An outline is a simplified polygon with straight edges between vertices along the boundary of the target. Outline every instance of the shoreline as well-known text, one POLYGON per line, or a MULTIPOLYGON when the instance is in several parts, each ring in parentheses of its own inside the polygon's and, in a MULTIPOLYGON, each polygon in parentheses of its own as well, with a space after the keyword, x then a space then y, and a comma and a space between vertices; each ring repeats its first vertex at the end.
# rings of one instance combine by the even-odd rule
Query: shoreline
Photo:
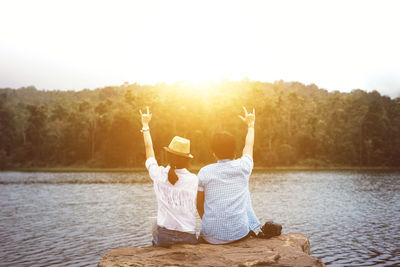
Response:
MULTIPOLYGON (((123 168, 102 168, 80 167, 16 167, 14 168, 7 168, 0 171, 1 172, 45 172, 50 173, 73 172, 87 172, 110 173, 128 173, 143 172, 147 172, 147 169, 145 167, 123 168)), ((302 166, 279 166, 275 167, 254 167, 253 172, 266 172, 283 171, 281 172, 290 171, 400 171, 400 167, 385 167, 379 166, 371 167, 349 166, 322 166, 318 167, 302 166)), ((204 166, 194 166, 188 169, 193 172, 197 172, 204 166)))

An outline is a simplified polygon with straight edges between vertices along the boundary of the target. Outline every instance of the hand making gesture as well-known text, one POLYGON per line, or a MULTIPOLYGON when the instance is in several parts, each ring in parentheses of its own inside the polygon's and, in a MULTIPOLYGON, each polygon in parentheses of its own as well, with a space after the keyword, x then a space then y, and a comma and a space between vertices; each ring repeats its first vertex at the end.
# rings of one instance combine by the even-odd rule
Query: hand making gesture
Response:
POLYGON ((142 126, 142 130, 141 131, 143 134, 145 146, 146 158, 154 157, 154 151, 151 136, 150 134, 149 123, 151 119, 152 115, 149 110, 149 108, 147 105, 146 110, 147 108, 147 113, 142 113, 142 111, 140 109, 139 111, 141 115, 142 126))
POLYGON ((244 111, 245 113, 245 117, 244 117, 240 115, 239 114, 239 118, 241 118, 248 126, 249 127, 254 127, 255 119, 255 110, 253 107, 253 113, 248 113, 245 107, 243 106, 244 111))
POLYGON ((254 136, 255 113, 255 109, 253 107, 253 113, 248 113, 245 107, 243 107, 245 115, 244 117, 240 115, 239 116, 248 126, 248 130, 245 141, 245 145, 243 149, 243 154, 247 154, 253 157, 254 136))
POLYGON ((147 113, 144 113, 144 115, 140 109, 139 111, 141 115, 141 119, 143 128, 148 128, 150 120, 151 120, 152 115, 149 110, 149 108, 147 105, 146 110, 147 108, 147 113))

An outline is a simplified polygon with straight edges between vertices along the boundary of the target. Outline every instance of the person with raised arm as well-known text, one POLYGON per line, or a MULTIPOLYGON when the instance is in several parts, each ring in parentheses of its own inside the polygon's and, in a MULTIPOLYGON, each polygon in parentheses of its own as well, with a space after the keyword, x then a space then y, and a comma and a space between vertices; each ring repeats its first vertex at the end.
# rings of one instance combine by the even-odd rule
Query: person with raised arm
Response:
POLYGON ((253 150, 254 142, 255 110, 249 114, 244 106, 244 116, 239 116, 245 123, 248 129, 241 158, 235 159, 236 149, 236 144, 235 137, 230 133, 225 131, 216 133, 213 137, 211 143, 211 148, 217 163, 211 164, 204 167, 198 173, 199 184, 197 198, 197 208, 199 215, 202 219, 202 224, 200 234, 200 241, 212 244, 225 244, 234 242, 255 234, 253 231, 261 225, 255 214, 252 207, 249 190, 249 180, 253 167, 253 150))
POLYGON ((189 164, 189 160, 194 157, 190 153, 190 140, 177 136, 174 137, 168 147, 164 147, 168 164, 166 167, 159 166, 155 158, 149 125, 152 116, 147 106, 147 112, 144 113, 140 110, 142 125, 142 130, 145 146, 146 160, 145 164, 153 183, 158 205, 156 230, 152 242, 154 246, 168 247, 176 243, 180 243, 197 244, 196 231, 196 199, 198 184, 198 180, 196 175, 189 172, 187 168, 189 164))

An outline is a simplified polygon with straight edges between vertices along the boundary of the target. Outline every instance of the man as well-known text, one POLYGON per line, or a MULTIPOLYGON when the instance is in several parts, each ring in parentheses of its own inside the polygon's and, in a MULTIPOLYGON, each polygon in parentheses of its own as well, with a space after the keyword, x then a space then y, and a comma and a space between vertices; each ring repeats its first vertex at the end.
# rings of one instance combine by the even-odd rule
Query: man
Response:
POLYGON ((212 244, 226 244, 243 239, 251 234, 260 224, 252 208, 248 185, 250 176, 253 168, 253 156, 255 112, 249 114, 243 106, 245 117, 239 116, 247 125, 248 127, 243 154, 241 158, 235 160, 236 145, 235 138, 228 132, 222 132, 215 134, 211 143, 212 150, 218 162, 207 166, 203 167, 198 174, 199 184, 197 198, 197 209, 199 214, 202 219, 202 225, 200 235, 200 240, 212 244))

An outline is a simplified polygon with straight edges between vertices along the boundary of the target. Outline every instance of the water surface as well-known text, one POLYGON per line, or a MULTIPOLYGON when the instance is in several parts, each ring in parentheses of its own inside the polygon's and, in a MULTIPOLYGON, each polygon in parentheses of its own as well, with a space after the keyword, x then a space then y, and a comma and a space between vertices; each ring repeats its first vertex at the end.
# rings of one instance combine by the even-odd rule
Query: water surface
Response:
MULTIPOLYGON (((148 218, 156 215, 156 203, 151 183, 142 183, 148 179, 146 173, 34 173, 0 172, 0 266, 96 266, 103 255, 113 248, 132 246, 140 247, 151 245, 150 223, 148 218)), ((369 266, 373 265, 388 266, 400 265, 400 172, 308 171, 293 171, 291 172, 257 172, 252 174, 250 189, 255 212, 262 222, 272 219, 283 224, 283 232, 301 232, 311 240, 311 255, 320 258, 327 264, 334 266, 369 266)))

